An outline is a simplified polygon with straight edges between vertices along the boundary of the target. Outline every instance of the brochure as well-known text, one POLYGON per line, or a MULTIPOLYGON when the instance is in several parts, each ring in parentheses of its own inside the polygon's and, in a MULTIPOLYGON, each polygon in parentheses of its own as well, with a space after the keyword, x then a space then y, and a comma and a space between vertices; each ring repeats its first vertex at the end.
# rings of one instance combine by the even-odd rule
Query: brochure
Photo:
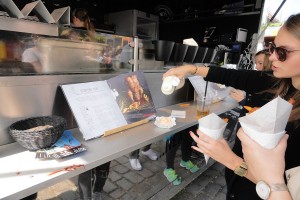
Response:
POLYGON ((51 147, 39 150, 36 153, 36 158, 44 159, 55 158, 61 158, 65 157, 82 152, 87 150, 88 149, 84 146, 73 136, 71 131, 66 130, 63 134, 51 147))
POLYGON ((118 127, 142 120, 151 116, 156 115, 156 111, 147 82, 142 71, 132 72, 133 73, 122 74, 107 80, 73 84, 61 85, 62 89, 79 127, 84 139, 87 140, 102 136, 104 132, 118 127))

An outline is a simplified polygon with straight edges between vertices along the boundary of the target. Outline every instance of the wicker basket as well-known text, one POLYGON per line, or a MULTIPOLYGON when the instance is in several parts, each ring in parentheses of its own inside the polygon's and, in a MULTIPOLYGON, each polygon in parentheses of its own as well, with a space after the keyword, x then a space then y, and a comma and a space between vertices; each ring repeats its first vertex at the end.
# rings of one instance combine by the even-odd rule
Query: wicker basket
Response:
POLYGON ((57 116, 43 116, 39 117, 35 117, 22 120, 16 122, 12 124, 9 128, 10 135, 22 146, 27 149, 32 151, 51 146, 53 144, 61 137, 63 133, 66 128, 66 121, 63 117, 57 116), (47 127, 41 130, 37 130, 31 129, 37 127, 43 127, 47 127))

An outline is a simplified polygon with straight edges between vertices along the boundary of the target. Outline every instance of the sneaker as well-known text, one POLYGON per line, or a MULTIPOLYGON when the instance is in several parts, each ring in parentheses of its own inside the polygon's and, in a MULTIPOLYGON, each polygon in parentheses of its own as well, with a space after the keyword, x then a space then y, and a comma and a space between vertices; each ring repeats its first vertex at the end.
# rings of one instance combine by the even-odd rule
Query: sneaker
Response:
POLYGON ((138 160, 140 159, 129 159, 129 160, 131 167, 135 170, 139 170, 137 171, 142 170, 142 167, 140 161, 138 160))
POLYGON ((170 168, 169 169, 168 168, 164 169, 164 172, 163 172, 166 177, 168 181, 173 183, 173 185, 177 185, 181 184, 181 177, 180 177, 176 174, 175 170, 174 170, 170 168))
POLYGON ((146 156, 150 159, 153 160, 157 160, 158 158, 157 154, 154 150, 150 149, 147 151, 141 151, 142 154, 146 156))
POLYGON ((194 173, 198 171, 199 169, 197 165, 195 165, 190 161, 184 162, 186 161, 181 160, 180 165, 180 166, 185 168, 191 172, 194 173))
POLYGON ((95 192, 94 194, 93 192, 92 199, 93 200, 102 200, 103 198, 102 197, 102 193, 100 192, 95 192))

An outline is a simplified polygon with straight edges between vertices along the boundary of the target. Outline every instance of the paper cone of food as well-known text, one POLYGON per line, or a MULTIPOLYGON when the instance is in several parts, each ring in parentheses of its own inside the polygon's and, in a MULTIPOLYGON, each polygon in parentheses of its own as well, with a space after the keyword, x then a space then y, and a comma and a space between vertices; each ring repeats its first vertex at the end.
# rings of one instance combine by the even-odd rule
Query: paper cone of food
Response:
POLYGON ((252 113, 243 117, 239 118, 239 121, 243 129, 247 135, 263 147, 269 149, 274 148, 285 133, 285 128, 292 109, 292 104, 291 104, 279 97, 277 97, 259 109, 252 113))
MULTIPOLYGON (((199 128, 198 129, 205 134, 216 140, 222 137, 227 124, 224 120, 217 115, 213 113, 210 114, 198 120, 199 124, 199 128)), ((209 161, 209 156, 208 156, 204 154, 205 160, 207 165, 208 159, 209 161)))

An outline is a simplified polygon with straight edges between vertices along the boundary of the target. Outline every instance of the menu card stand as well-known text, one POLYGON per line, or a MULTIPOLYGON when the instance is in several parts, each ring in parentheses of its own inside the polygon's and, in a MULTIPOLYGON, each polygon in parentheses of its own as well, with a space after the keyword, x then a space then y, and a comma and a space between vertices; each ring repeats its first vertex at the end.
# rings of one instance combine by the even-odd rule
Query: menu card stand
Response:
POLYGON ((156 111, 150 92, 148 85, 142 71, 138 71, 125 74, 122 74, 104 81, 95 81, 91 82, 62 85, 61 87, 82 134, 84 139, 88 140, 102 136, 106 136, 118 132, 146 123, 156 115, 156 111))

